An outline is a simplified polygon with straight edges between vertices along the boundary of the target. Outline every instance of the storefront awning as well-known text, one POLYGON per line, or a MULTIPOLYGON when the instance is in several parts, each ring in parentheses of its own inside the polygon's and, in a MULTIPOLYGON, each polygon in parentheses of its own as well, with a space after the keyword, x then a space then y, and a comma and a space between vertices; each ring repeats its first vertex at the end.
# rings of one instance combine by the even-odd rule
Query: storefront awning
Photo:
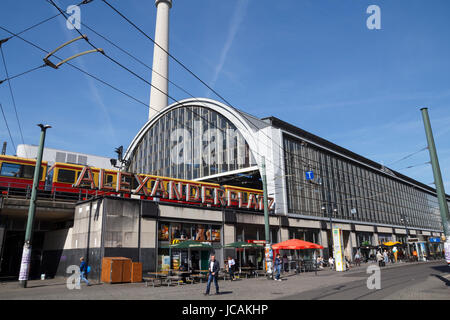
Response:
POLYGON ((323 246, 309 242, 297 239, 289 239, 291 240, 284 241, 277 244, 272 245, 272 249, 275 250, 291 250, 312 249, 323 249, 323 246))

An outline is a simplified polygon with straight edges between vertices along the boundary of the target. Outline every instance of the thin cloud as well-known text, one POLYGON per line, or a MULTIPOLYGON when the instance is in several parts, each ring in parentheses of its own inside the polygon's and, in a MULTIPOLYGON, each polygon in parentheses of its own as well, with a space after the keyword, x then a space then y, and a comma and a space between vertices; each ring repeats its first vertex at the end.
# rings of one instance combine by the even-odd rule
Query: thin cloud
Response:
MULTIPOLYGON (((242 23, 248 7, 250 0, 242 0, 237 2, 238 3, 231 21, 230 28, 228 32, 228 36, 226 41, 222 49, 222 50, 218 65, 216 66, 213 78, 210 84, 211 87, 214 88, 219 76, 222 72, 224 65, 230 49, 234 41, 238 31, 242 23)), ((208 92, 208 96, 209 98, 212 92, 208 92)))
MULTIPOLYGON (((99 92, 97 87, 92 78, 85 76, 87 80, 87 84, 92 95, 92 97, 100 108, 103 113, 109 133, 108 137, 112 137, 117 145, 119 144, 111 119, 110 114, 99 92)), ((66 38, 70 40, 73 38, 74 33, 67 29, 65 20, 60 17, 59 21, 64 31, 66 38)), ((78 53, 82 51, 79 47, 78 42, 76 42, 71 44, 70 49, 74 54, 78 53)), ((87 69, 82 57, 81 57, 72 63, 77 63, 81 68, 85 70, 87 69)), ((56 0, 55 2, 58 6, 64 10, 56 0)))

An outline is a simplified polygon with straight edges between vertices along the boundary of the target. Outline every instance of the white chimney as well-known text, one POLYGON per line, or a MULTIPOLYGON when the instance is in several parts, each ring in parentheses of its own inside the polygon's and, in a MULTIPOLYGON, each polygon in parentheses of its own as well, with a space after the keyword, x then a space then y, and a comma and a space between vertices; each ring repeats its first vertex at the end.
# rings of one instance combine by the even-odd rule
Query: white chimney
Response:
POLYGON ((172 6, 172 0, 156 0, 155 3, 157 10, 155 34, 155 42, 159 45, 154 45, 153 67, 152 76, 152 85, 150 93, 150 98, 149 119, 154 117, 164 108, 168 105, 168 56, 167 52, 169 51, 169 11, 172 6))

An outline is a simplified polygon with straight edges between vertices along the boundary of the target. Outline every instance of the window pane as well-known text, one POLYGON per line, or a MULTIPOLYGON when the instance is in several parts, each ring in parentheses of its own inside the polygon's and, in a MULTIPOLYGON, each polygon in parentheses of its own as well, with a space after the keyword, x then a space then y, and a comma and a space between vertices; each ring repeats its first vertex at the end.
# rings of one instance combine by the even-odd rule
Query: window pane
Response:
POLYGON ((20 166, 19 164, 7 163, 3 163, 0 174, 1 176, 14 177, 20 177, 20 166))
POLYGON ((67 170, 63 169, 59 169, 58 174, 58 182, 69 183, 74 183, 75 177, 75 171, 67 170))

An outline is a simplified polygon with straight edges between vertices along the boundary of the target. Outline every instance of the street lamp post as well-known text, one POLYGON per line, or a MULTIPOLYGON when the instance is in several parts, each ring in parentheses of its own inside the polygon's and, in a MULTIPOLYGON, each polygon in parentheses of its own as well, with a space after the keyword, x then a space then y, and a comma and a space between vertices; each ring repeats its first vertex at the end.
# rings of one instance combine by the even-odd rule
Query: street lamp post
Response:
POLYGON ((323 205, 321 209, 324 211, 328 211, 329 216, 330 230, 331 243, 331 247, 329 247, 329 255, 331 258, 333 251, 334 247, 333 230, 332 214, 337 212, 337 208, 333 208, 332 210, 332 206, 331 203, 325 203, 327 204, 323 205), (330 210, 327 210, 328 209, 330 210))
POLYGON ((407 225, 408 220, 407 219, 406 215, 403 214, 402 218, 401 219, 402 222, 404 222, 406 232, 406 236, 407 248, 408 256, 410 256, 410 250, 408 238, 409 238, 409 231, 407 225))
POLYGON ((36 203, 37 191, 39 183, 41 171, 41 166, 44 146, 45 140, 46 130, 52 127, 48 125, 38 124, 41 129, 40 142, 38 151, 37 156, 33 182, 32 191, 29 207, 25 238, 21 263, 19 278, 19 285, 26 289, 29 274, 32 245, 31 241, 32 239, 32 233, 36 208, 36 203))
POLYGON ((271 247, 270 238, 269 216, 268 199, 267 182, 266 173, 265 158, 263 155, 262 159, 261 174, 263 186, 263 201, 264 211, 265 233, 265 238, 266 242, 265 247, 265 256, 267 272, 267 278, 273 277, 272 262, 272 258, 269 254, 273 252, 271 247))

